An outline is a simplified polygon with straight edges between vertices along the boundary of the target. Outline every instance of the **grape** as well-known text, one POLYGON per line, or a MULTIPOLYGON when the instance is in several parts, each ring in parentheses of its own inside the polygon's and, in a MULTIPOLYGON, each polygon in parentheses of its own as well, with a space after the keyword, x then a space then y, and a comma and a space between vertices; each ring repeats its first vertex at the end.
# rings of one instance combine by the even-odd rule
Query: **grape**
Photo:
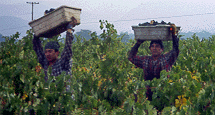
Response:
POLYGON ((47 14, 55 10, 56 9, 52 8, 49 10, 45 10, 45 14, 47 14))
POLYGON ((167 23, 162 20, 161 24, 165 24, 167 23))
POLYGON ((137 25, 142 26, 148 26, 161 25, 171 25, 171 22, 169 22, 167 23, 162 20, 160 24, 158 21, 151 20, 155 22, 152 24, 148 23, 150 22, 140 23, 137 25))
POLYGON ((55 10, 54 8, 51 8, 50 11, 51 12, 55 10))

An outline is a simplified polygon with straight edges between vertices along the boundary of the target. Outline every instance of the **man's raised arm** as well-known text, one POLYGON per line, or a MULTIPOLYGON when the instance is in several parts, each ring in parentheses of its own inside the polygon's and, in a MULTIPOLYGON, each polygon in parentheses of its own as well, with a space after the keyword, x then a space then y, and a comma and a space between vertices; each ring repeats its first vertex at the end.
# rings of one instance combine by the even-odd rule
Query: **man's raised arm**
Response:
POLYGON ((173 47, 173 51, 174 49, 177 53, 179 50, 179 37, 178 39, 177 34, 176 30, 177 32, 175 24, 172 24, 171 26, 173 30, 172 31, 172 37, 173 47))
POLYGON ((138 67, 143 68, 144 68, 143 64, 144 60, 144 57, 142 56, 136 56, 136 55, 138 51, 139 46, 145 41, 143 40, 137 40, 137 43, 134 45, 129 53, 128 58, 132 63, 138 67))
POLYGON ((173 44, 173 51, 174 49, 177 53, 179 50, 179 39, 176 35, 172 35, 173 40, 172 38, 173 44))
POLYGON ((167 65, 166 65, 161 68, 164 68, 169 71, 170 69, 171 71, 171 68, 174 63, 178 57, 179 53, 179 39, 176 34, 176 26, 175 25, 171 26, 173 27, 172 35, 173 49, 174 50, 172 50, 166 54, 164 55, 167 61, 167 65))
POLYGON ((39 37, 36 37, 35 34, 32 43, 33 41, 33 48, 36 53, 39 60, 39 62, 42 66, 44 69, 45 64, 49 63, 48 62, 45 57, 45 56, 42 45, 41 44, 41 39, 40 41, 39 37))
POLYGON ((61 54, 61 58, 63 62, 67 63, 72 57, 72 42, 74 38, 73 33, 74 30, 72 29, 74 26, 75 22, 71 22, 69 25, 68 23, 66 35, 65 46, 63 52, 61 54))

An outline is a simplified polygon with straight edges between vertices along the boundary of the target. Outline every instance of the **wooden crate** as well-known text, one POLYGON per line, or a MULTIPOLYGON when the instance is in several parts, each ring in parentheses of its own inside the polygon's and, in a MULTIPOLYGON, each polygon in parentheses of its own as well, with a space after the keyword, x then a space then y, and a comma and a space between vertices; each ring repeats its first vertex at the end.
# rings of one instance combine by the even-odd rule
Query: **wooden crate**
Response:
MULTIPOLYGON (((170 25, 152 25, 150 26, 132 26, 132 30, 134 30, 135 38, 136 39, 147 40, 149 41, 154 40, 158 40, 167 41, 172 40, 172 33, 170 31, 170 25)), ((176 27, 177 29, 178 32, 180 29, 180 27, 179 26, 176 27)))
POLYGON ((32 28, 35 35, 36 36, 50 38, 63 32, 66 31, 66 27, 68 24, 68 23, 72 21, 71 18, 74 17, 77 21, 77 25, 81 24, 80 23, 80 16, 81 10, 80 8, 76 8, 67 6, 62 6, 52 11, 54 12, 49 13, 38 19, 34 20, 30 22, 29 23, 29 24, 32 28))

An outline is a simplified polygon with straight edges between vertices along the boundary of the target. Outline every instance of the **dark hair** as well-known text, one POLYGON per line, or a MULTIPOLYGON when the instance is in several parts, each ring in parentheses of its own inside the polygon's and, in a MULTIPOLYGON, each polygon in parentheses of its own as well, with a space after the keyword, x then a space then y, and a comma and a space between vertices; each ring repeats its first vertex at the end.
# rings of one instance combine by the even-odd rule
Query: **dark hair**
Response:
POLYGON ((49 10, 45 10, 45 14, 51 13, 51 12, 55 10, 56 9, 52 8, 49 10))
POLYGON ((58 51, 60 51, 58 49, 54 49, 56 53, 58 51))
POLYGON ((58 42, 56 41, 52 41, 48 42, 45 46, 45 49, 54 49, 56 53, 58 51, 59 51, 60 46, 58 42))
POLYGON ((149 49, 151 48, 152 44, 154 44, 155 43, 160 45, 161 49, 165 48, 164 47, 163 44, 161 40, 152 40, 150 44, 149 49))

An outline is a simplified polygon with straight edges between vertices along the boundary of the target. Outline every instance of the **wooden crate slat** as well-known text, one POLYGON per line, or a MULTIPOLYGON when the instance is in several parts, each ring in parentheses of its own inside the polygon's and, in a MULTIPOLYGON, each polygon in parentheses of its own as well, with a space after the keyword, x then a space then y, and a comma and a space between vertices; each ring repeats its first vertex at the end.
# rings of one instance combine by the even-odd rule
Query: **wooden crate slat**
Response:
POLYGON ((39 33, 40 32, 49 30, 50 28, 57 27, 55 26, 62 24, 60 23, 65 21, 62 17, 61 18, 59 14, 58 16, 52 17, 56 19, 53 19, 47 22, 42 22, 38 25, 35 26, 35 30, 38 30, 36 31, 35 32, 35 33, 39 33))
POLYGON ((36 36, 44 37, 48 37, 49 38, 53 36, 61 33, 65 31, 66 31, 65 25, 66 26, 69 22, 73 21, 71 19, 71 17, 74 17, 77 21, 78 24, 76 25, 80 24, 80 17, 81 9, 65 6, 61 6, 52 12, 38 19, 34 20, 30 22, 29 21, 29 25, 33 28, 33 30, 36 36))
MULTIPOLYGON (((169 30, 170 26, 169 25, 166 25, 162 26, 132 26, 133 31, 134 29, 135 39, 150 40, 150 41, 153 40, 158 40, 167 41, 172 40, 172 34, 169 30)), ((180 27, 177 27, 178 32, 180 29, 180 27)))

